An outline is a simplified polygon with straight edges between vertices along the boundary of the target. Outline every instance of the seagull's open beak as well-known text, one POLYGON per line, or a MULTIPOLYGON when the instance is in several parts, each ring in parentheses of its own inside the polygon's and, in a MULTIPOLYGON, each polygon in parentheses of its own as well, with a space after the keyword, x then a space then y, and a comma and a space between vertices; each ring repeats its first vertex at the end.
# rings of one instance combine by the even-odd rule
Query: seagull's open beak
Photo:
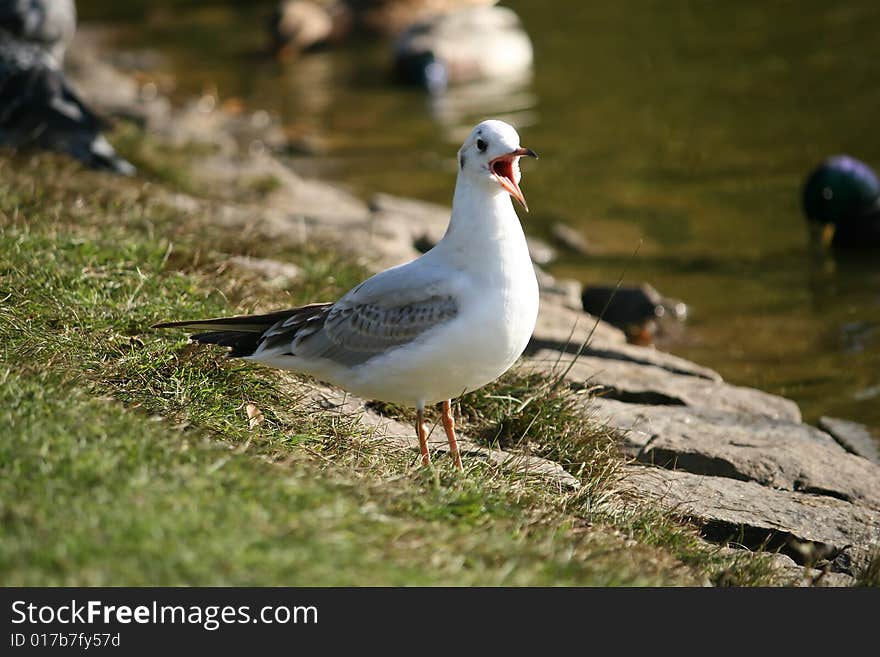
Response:
POLYGON ((528 207, 523 194, 517 182, 517 178, 519 173, 519 158, 525 156, 533 157, 537 159, 537 155, 533 150, 525 148, 519 148, 505 155, 497 157, 490 162, 490 169, 495 177, 505 190, 521 203, 525 210, 528 212, 528 207))

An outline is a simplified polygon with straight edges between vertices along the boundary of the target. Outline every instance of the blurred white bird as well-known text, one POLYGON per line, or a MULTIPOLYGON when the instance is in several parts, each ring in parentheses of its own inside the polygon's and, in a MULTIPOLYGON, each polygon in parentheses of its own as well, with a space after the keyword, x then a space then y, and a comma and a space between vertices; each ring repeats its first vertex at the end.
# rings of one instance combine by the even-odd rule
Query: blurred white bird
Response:
POLYGON ((508 8, 495 6, 476 6, 428 18, 413 25, 396 39, 394 47, 395 68, 399 77, 405 82, 420 84, 433 93, 443 92, 448 85, 484 80, 510 80, 527 78, 530 74, 533 61, 533 50, 531 42, 515 12, 508 8))
POLYGON ((273 48, 279 55, 284 56, 341 41, 357 32, 377 35, 396 35, 416 22, 469 7, 494 5, 498 0, 281 0, 269 20, 269 27, 273 42, 273 48))

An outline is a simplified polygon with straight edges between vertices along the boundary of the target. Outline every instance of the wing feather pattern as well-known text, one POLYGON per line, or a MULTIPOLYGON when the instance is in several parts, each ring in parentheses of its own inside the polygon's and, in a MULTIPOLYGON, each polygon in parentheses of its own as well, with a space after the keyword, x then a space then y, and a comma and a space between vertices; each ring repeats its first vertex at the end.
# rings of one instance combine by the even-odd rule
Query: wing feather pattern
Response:
POLYGON ((459 311, 454 298, 450 296, 432 296, 422 301, 393 306, 372 303, 356 304, 340 302, 329 309, 319 325, 303 326, 294 316, 273 326, 263 335, 263 341, 255 356, 261 353, 276 355, 290 354, 303 359, 327 359, 345 366, 358 365, 390 349, 413 341, 427 331, 455 317, 459 311))
POLYGON ((344 299, 335 304, 323 303, 269 314, 161 324, 153 328, 181 328, 198 331, 190 337, 197 342, 231 347, 230 357, 290 356, 306 360, 327 359, 344 366, 355 366, 389 350, 417 340, 424 333, 456 317, 458 313, 458 305, 453 295, 433 295, 419 301, 393 305, 374 303, 354 303, 344 299))

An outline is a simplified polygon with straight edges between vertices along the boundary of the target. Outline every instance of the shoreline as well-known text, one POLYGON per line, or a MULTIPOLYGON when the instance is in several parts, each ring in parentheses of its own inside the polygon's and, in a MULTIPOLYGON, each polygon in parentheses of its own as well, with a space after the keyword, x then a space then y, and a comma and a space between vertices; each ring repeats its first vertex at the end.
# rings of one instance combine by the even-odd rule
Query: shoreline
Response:
MULTIPOLYGON (((627 344, 623 332, 579 310, 579 283, 541 276, 541 314, 523 366, 553 377, 575 359, 565 378, 570 386, 591 391, 584 404, 593 419, 622 433, 622 449, 629 459, 623 478, 634 498, 650 501, 697 524, 705 539, 727 550, 736 541, 739 548, 780 550, 777 566, 795 579, 846 585, 873 560, 880 544, 880 467, 844 438, 804 424, 795 402, 751 388, 730 385, 712 370, 660 350, 627 344), (587 348, 576 359, 572 353, 591 335, 587 348)), ((300 177, 271 154, 283 138, 277 125, 258 111, 229 111, 198 99, 177 108, 160 94, 147 93, 133 78, 100 61, 87 29, 75 41, 72 68, 82 93, 99 111, 136 120, 151 139, 191 150, 179 191, 159 193, 183 216, 210 205, 219 225, 291 247, 317 243, 344 253, 370 272, 414 258, 444 230, 449 209, 420 201, 377 193, 368 204, 335 185, 300 177), (212 189, 210 199, 187 193, 186 189, 212 189)), ((389 444, 411 449, 415 441, 408 426, 374 411, 364 402, 318 385, 313 399, 325 409, 361 416, 361 421, 389 437, 389 444)), ((462 451, 513 469, 538 466, 547 480, 563 487, 576 487, 576 480, 559 463, 531 458, 524 467, 521 455, 471 444, 462 451)), ((295 266, 269 258, 251 258, 237 264, 282 285, 296 278, 295 266)))

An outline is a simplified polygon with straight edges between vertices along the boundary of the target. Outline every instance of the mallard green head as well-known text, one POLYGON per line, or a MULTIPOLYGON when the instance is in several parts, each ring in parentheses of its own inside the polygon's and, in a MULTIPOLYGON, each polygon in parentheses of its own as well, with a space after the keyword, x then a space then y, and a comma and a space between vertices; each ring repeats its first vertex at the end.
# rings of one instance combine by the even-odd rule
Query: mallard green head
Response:
POLYGON ((877 221, 875 214, 880 207, 880 181, 868 165, 850 156, 842 155, 828 158, 809 174, 804 184, 802 200, 804 213, 814 233, 823 237, 825 242, 833 234, 833 243, 839 246, 841 233, 863 232, 866 227, 861 224, 877 221))

